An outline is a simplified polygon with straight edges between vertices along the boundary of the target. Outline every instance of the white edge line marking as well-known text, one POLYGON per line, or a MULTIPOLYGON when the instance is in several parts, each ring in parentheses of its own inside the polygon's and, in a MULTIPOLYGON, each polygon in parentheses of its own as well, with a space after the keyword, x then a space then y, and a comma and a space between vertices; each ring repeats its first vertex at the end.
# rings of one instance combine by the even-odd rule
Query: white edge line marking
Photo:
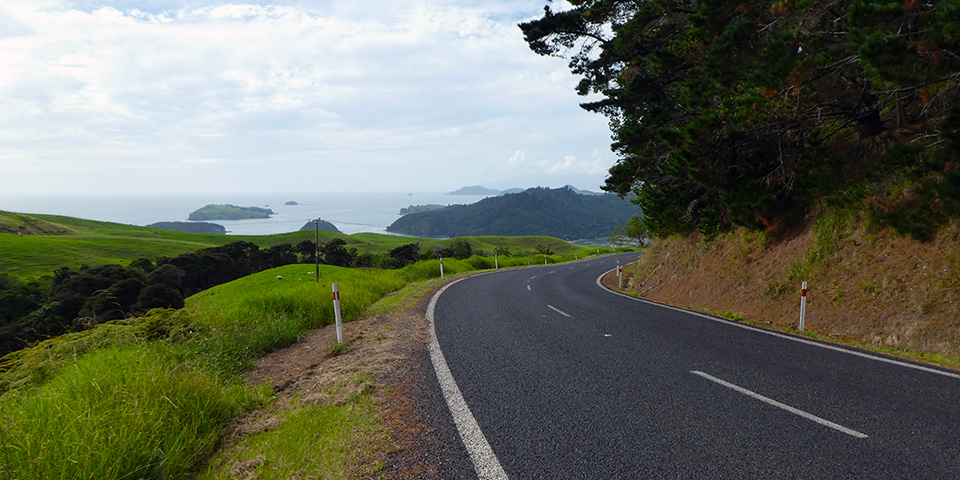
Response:
POLYGON ((474 466, 480 480, 492 480, 509 479, 481 430, 453 378, 440 347, 436 336, 434 320, 434 312, 436 304, 441 294, 447 289, 464 279, 459 279, 446 285, 434 294, 428 305, 426 316, 429 321, 429 330, 431 338, 429 346, 430 357, 437 375, 440 386, 459 433, 474 466))
POLYGON ((607 292, 643 303, 696 316, 719 323, 785 339, 804 344, 872 360, 953 378, 960 379, 960 374, 936 369, 904 362, 859 351, 844 348, 803 338, 776 332, 715 317, 698 312, 683 309, 624 294, 607 288, 602 283, 602 278, 617 269, 614 268, 600 275, 596 281, 597 285, 607 292))
POLYGON ((731 389, 760 401, 784 410, 827 427, 834 429, 851 436, 862 439, 868 438, 868 435, 862 433, 845 427, 793 407, 782 403, 723 380, 699 371, 693 370, 690 372, 718 384, 731 389))
POLYGON ((528 284, 526 287, 528 291, 532 291, 532 289, 530 285, 528 284))
POLYGON ((572 316, 555 307, 551 305, 547 305, 548 307, 561 315, 566 317, 569 318, 572 316))

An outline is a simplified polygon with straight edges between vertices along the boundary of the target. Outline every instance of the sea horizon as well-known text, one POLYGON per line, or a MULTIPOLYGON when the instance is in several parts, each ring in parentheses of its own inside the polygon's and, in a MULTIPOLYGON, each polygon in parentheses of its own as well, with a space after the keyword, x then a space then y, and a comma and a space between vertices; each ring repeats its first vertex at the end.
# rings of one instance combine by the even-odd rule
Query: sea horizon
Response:
POLYGON ((298 231, 309 221, 319 218, 333 224, 344 234, 367 233, 387 233, 386 228, 400 217, 399 209, 413 205, 437 204, 444 205, 471 204, 489 196, 465 195, 450 195, 445 192, 397 192, 353 193, 333 192, 319 193, 303 192, 297 193, 284 192, 280 193, 208 193, 163 195, 155 194, 0 194, 0 210, 18 213, 56 215, 99 221, 141 226, 168 221, 187 221, 190 213, 209 204, 230 204, 242 207, 268 207, 276 213, 267 219, 233 220, 212 220, 208 222, 223 225, 230 235, 268 235, 298 231), (295 201, 297 205, 285 205, 295 201))

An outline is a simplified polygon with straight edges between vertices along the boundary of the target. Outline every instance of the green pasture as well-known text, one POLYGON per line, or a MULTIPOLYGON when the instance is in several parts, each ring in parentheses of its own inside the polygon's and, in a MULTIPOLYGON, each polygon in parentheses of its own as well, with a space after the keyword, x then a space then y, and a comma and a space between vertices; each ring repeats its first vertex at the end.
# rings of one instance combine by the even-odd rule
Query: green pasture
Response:
MULTIPOLYGON (((398 270, 350 269, 322 265, 318 284, 311 265, 287 265, 211 288, 187 299, 184 310, 154 310, 146 316, 105 323, 90 330, 63 335, 0 358, 0 478, 37 479, 62 478, 193 478, 203 470, 203 478, 230 478, 230 465, 208 461, 225 457, 217 453, 229 422, 272 401, 270 388, 244 386, 239 374, 265 353, 292 343, 308 332, 333 321, 331 283, 339 283, 345 321, 410 305, 405 296, 423 294, 424 288, 436 287, 440 261, 427 259, 398 270)), ((385 436, 376 422, 377 404, 364 394, 343 404, 303 407, 284 415, 282 427, 248 439, 232 455, 257 457, 257 451, 268 451, 269 457, 286 459, 262 478, 282 478, 294 471, 323 473, 322 478, 336 478, 356 456, 343 454, 350 445, 368 449, 385 436), (315 456, 301 455, 300 451, 318 452, 315 456)), ((596 252, 595 248, 566 248, 573 253, 501 258, 500 266, 553 263, 596 252)), ((475 256, 464 260, 444 259, 445 275, 493 267, 493 258, 475 256)), ((543 239, 526 239, 530 246, 543 245, 543 239)), ((483 240, 490 246, 499 246, 500 239, 483 240)))
MULTIPOLYGON (((244 385, 239 375, 263 354, 293 343, 310 331, 333 322, 331 283, 339 283, 345 322, 410 306, 413 298, 438 285, 440 262, 435 259, 413 263, 400 270, 352 269, 321 265, 317 283, 313 265, 295 264, 272 269, 208 289, 187 299, 182 310, 155 310, 142 317, 104 323, 89 330, 66 334, 0 358, 0 478, 34 479, 65 478, 193 478, 203 471, 204 478, 230 477, 216 459, 229 422, 272 401, 271 389, 244 385)), ((0 233, 0 272, 28 278, 49 274, 57 267, 129 262, 141 257, 171 256, 242 239, 263 247, 314 239, 314 231, 252 237, 193 234, 54 216, 0 213, 0 232, 22 231, 27 234, 0 233)), ((358 460, 342 453, 345 446, 379 441, 376 404, 363 395, 342 405, 310 406, 287 413, 280 428, 244 441, 243 452, 271 449, 270 458, 281 458, 276 449, 292 452, 282 466, 262 478, 283 478, 291 472, 323 473, 323 478, 336 478, 343 464, 358 460), (315 456, 297 454, 299 450, 317 452, 315 456), (298 440, 304 430, 316 433, 298 440)), ((443 259, 446 276, 494 267, 493 252, 500 247, 512 253, 499 259, 500 267, 562 262, 596 253, 596 247, 581 247, 548 237, 469 237, 446 240, 423 239, 422 249, 467 240, 477 255, 463 260, 443 259), (552 255, 533 253, 548 248, 552 255)), ((383 253, 418 239, 390 235, 362 234, 344 237, 349 247, 362 252, 383 253)), ((338 235, 321 231, 321 243, 338 235)))
MULTIPOLYGON (((0 231, 26 231, 25 236, 14 233, 0 233, 0 274, 9 274, 26 280, 50 274, 60 267, 78 268, 83 265, 127 264, 141 256, 152 260, 165 256, 174 256, 237 241, 247 241, 264 248, 286 243, 295 245, 305 240, 315 241, 316 232, 308 231, 262 236, 247 236, 192 234, 160 229, 79 219, 70 217, 0 212, 0 231)), ((573 254, 584 249, 568 242, 548 237, 462 237, 454 240, 422 239, 422 248, 429 248, 436 244, 447 245, 456 240, 468 240, 474 250, 491 256, 497 247, 508 248, 513 255, 532 254, 539 244, 558 254, 573 254)), ((359 253, 384 254, 394 248, 419 240, 411 237, 370 233, 347 235, 323 231, 319 233, 321 245, 336 237, 344 238, 348 248, 356 248, 359 253)))

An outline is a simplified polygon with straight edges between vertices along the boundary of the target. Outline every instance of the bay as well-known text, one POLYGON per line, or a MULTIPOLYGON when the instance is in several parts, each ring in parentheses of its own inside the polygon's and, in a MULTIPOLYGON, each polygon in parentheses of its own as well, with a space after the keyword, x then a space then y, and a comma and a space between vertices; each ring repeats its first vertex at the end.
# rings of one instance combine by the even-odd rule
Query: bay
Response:
POLYGON ((386 227, 400 217, 399 210, 410 205, 433 204, 447 205, 475 203, 487 196, 449 195, 439 192, 317 193, 313 192, 285 193, 196 194, 186 195, 119 195, 99 194, 69 195, 6 195, 0 192, 0 210, 23 213, 60 215, 100 221, 142 226, 161 221, 186 221, 190 213, 208 204, 231 204, 244 207, 266 207, 276 212, 271 218, 229 221, 211 221, 224 226, 230 235, 268 235, 297 231, 308 221, 318 218, 331 222, 346 234, 369 232, 386 233, 386 227), (292 200, 298 205, 284 205, 292 200))

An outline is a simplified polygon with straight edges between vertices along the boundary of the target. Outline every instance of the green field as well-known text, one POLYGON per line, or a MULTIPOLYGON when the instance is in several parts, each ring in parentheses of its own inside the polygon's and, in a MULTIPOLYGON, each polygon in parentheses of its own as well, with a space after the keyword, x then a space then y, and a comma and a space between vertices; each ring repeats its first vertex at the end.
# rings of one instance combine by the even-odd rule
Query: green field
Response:
MULTIPOLYGON (((195 478, 211 458, 223 458, 219 450, 230 422, 256 409, 269 406, 274 398, 269 388, 246 386, 240 376, 259 356, 295 342, 309 331, 333 322, 332 303, 316 299, 329 297, 330 283, 337 282, 343 295, 343 317, 347 321, 411 306, 419 296, 439 286, 440 260, 422 260, 398 270, 346 268, 321 265, 319 284, 313 280, 313 265, 294 264, 268 270, 205 290, 187 299, 185 309, 155 310, 143 316, 104 323, 91 329, 62 335, 0 358, 0 477, 31 479, 64 478, 195 478)), ((56 267, 129 262, 141 257, 155 258, 243 240, 265 247, 314 239, 314 231, 255 237, 203 235, 45 215, 0 214, 0 268, 0 272, 29 278, 50 274, 56 267)), ((279 449, 297 457, 298 468, 263 478, 286 478, 294 472, 330 479, 356 459, 344 454, 347 444, 378 442, 377 404, 363 394, 344 404, 307 406, 284 414, 283 426, 265 436, 252 437, 230 456, 279 449)), ((446 276, 494 267, 493 253, 498 247, 512 253, 499 259, 500 267, 568 261, 597 252, 595 247, 582 247, 547 237, 468 237, 448 240, 422 240, 421 249, 467 240, 477 255, 463 260, 444 259, 446 276), (553 250, 553 255, 535 254, 538 247, 553 250)), ((339 235, 362 253, 383 253, 418 239, 388 235, 362 234, 348 236, 321 231, 321 243, 339 235)), ((203 478, 232 478, 228 465, 207 470, 203 478)))
MULTIPOLYGON (((11 213, 0 211, 0 232, 24 231, 24 236, 13 233, 0 233, 0 272, 27 279, 50 274, 59 267, 77 268, 82 265, 127 264, 138 258, 143 257, 153 260, 163 256, 173 256, 236 241, 247 241, 264 248, 282 244, 296 244, 305 240, 314 241, 316 234, 313 230, 265 236, 244 236, 192 234, 160 229, 78 219, 70 217, 11 213)), ((544 245, 558 254, 572 254, 583 249, 564 241, 547 237, 463 237, 475 250, 492 254, 496 247, 507 247, 516 255, 532 254, 537 245, 544 245)), ((348 248, 357 248, 359 253, 381 254, 399 246, 419 240, 411 237, 366 233, 349 235, 320 231, 321 245, 336 237, 345 238, 348 248)), ((421 248, 428 248, 435 244, 450 244, 449 240, 423 239, 421 248)))

